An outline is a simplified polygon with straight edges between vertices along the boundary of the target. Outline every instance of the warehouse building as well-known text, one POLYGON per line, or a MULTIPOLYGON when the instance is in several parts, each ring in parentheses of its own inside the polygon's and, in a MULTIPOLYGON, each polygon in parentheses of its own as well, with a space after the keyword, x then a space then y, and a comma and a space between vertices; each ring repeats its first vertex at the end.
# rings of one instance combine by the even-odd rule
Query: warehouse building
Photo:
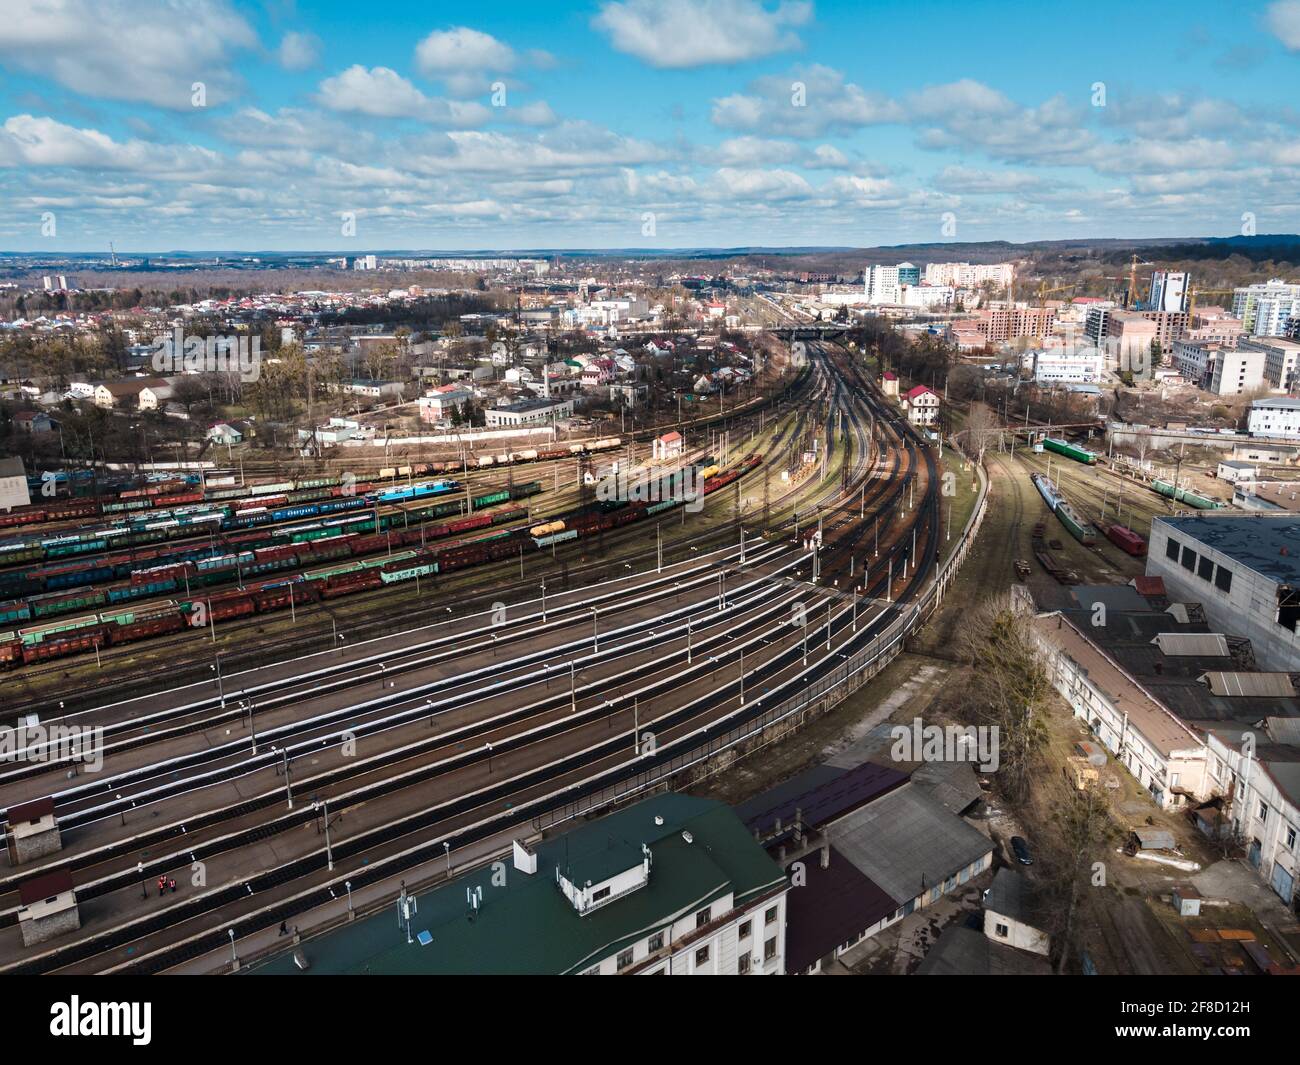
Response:
POLYGON ((571 416, 574 408, 571 400, 536 398, 522 400, 489 408, 485 413, 485 425, 490 428, 527 426, 532 425, 548 425, 571 416))
MULTIPOLYGON (((1243 847, 1248 865, 1286 904, 1294 906, 1300 886, 1300 718, 1266 716, 1262 726, 1226 725, 1210 731, 1211 768, 1217 793, 1230 797, 1224 813, 1230 833, 1243 847)), ((1249 689, 1295 699, 1295 685, 1287 673, 1249 675, 1249 689)))
POLYGON ((861 942, 965 886, 992 867, 993 845, 989 837, 960 815, 982 795, 969 764, 937 767, 927 764, 913 771, 867 762, 848 768, 818 765, 736 808, 748 827, 789 875, 787 969, 792 973, 817 973, 861 942))
POLYGON ((1300 662, 1300 515, 1261 513, 1253 516, 1211 515, 1155 518, 1152 526, 1146 573, 1162 578, 1172 601, 1201 604, 1213 628, 1249 639, 1258 665, 1265 670, 1295 670, 1300 662))

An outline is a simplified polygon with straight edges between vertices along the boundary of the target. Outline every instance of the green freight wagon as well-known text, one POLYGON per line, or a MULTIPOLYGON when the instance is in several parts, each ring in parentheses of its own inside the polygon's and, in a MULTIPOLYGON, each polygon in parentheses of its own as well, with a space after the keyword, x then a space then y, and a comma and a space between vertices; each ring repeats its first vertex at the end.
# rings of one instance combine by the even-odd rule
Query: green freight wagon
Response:
POLYGON ((1160 480, 1152 480, 1151 485, 1152 489, 1163 496, 1185 504, 1196 509, 1221 509, 1225 504, 1160 480))
POLYGON ((1087 465, 1095 465, 1097 461, 1096 454, 1086 449, 1078 447, 1062 440, 1046 437, 1042 441, 1044 449, 1064 456, 1087 465))

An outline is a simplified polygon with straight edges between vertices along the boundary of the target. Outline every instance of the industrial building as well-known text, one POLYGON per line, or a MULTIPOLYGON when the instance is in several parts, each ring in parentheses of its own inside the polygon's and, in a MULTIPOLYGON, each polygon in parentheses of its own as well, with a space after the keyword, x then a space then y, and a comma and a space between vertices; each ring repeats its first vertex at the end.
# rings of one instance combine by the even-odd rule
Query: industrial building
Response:
POLYGON ((1148 575, 1161 577, 1173 602, 1200 603, 1213 628, 1249 639, 1257 663, 1265 670, 1296 670, 1300 662, 1300 516, 1261 514, 1251 516, 1213 515, 1156 518, 1152 524, 1147 567, 1148 575))
MULTIPOLYGON (((1228 725, 1209 732, 1210 767, 1216 792, 1231 798, 1218 831, 1227 831, 1243 846, 1248 864, 1287 904, 1293 904, 1300 881, 1300 718, 1269 717, 1259 726, 1228 725)), ((1255 681, 1259 690, 1294 695, 1293 682, 1288 674, 1261 674, 1255 681)))
POLYGON ((816 974, 864 940, 966 885, 992 868, 993 841, 963 816, 983 795, 969 763, 927 764, 915 770, 866 762, 849 768, 825 764, 807 770, 736 808, 747 827, 788 873, 792 886, 787 905, 788 972, 816 974))
POLYGON ((570 417, 573 412, 573 401, 569 400, 535 398, 522 400, 489 408, 485 413, 485 424, 489 428, 552 424, 556 421, 570 417))

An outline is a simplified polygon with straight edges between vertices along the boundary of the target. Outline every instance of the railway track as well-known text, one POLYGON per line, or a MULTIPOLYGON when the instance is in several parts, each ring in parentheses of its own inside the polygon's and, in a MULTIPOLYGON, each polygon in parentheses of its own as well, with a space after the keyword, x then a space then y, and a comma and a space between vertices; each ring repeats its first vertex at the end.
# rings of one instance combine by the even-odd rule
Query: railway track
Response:
MULTIPOLYGON (((398 874, 610 785, 653 770, 821 678, 889 631, 929 578, 937 529, 937 482, 932 455, 848 369, 827 361, 829 412, 817 427, 831 441, 844 418, 843 476, 811 493, 823 511, 822 583, 811 586, 812 555, 793 534, 795 518, 778 520, 766 545, 725 553, 658 584, 644 575, 622 594, 611 588, 607 618, 623 618, 618 634, 586 630, 585 599, 555 610, 537 627, 536 606, 505 634, 484 629, 433 636, 396 655, 329 666, 322 677, 281 680, 240 697, 256 700, 263 726, 256 742, 240 711, 209 689, 195 704, 159 708, 154 719, 114 717, 122 707, 88 710, 78 720, 112 729, 103 782, 48 785, 55 777, 22 769, 0 777, 0 803, 45 789, 68 824, 68 849, 24 874, 63 863, 74 871, 85 914, 82 932, 31 953, 0 947, 0 970, 14 972, 161 971, 224 946, 231 928, 239 937, 307 911, 338 892, 342 868, 355 888, 398 874), (879 564, 862 599, 827 588, 875 525, 881 561, 895 563, 895 580, 886 584, 879 564), (139 898, 144 877, 197 864, 209 871, 204 886, 155 904, 139 898), (899 473, 916 477, 917 505, 898 521, 908 483, 899 473)), ((811 421, 800 416, 778 439, 795 454, 811 421)), ((10 921, 16 876, 0 882, 0 926, 10 921)), ((17 933, 0 927, 0 945, 17 933)))

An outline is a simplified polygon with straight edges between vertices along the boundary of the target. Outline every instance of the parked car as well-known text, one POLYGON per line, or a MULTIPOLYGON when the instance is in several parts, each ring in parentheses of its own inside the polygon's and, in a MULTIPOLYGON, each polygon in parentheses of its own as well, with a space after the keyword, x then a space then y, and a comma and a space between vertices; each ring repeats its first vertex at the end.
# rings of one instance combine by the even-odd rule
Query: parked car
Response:
POLYGON ((1020 864, 1028 866, 1033 864, 1033 858, 1026 840, 1018 836, 1013 836, 1010 841, 1011 848, 1017 860, 1020 864))

